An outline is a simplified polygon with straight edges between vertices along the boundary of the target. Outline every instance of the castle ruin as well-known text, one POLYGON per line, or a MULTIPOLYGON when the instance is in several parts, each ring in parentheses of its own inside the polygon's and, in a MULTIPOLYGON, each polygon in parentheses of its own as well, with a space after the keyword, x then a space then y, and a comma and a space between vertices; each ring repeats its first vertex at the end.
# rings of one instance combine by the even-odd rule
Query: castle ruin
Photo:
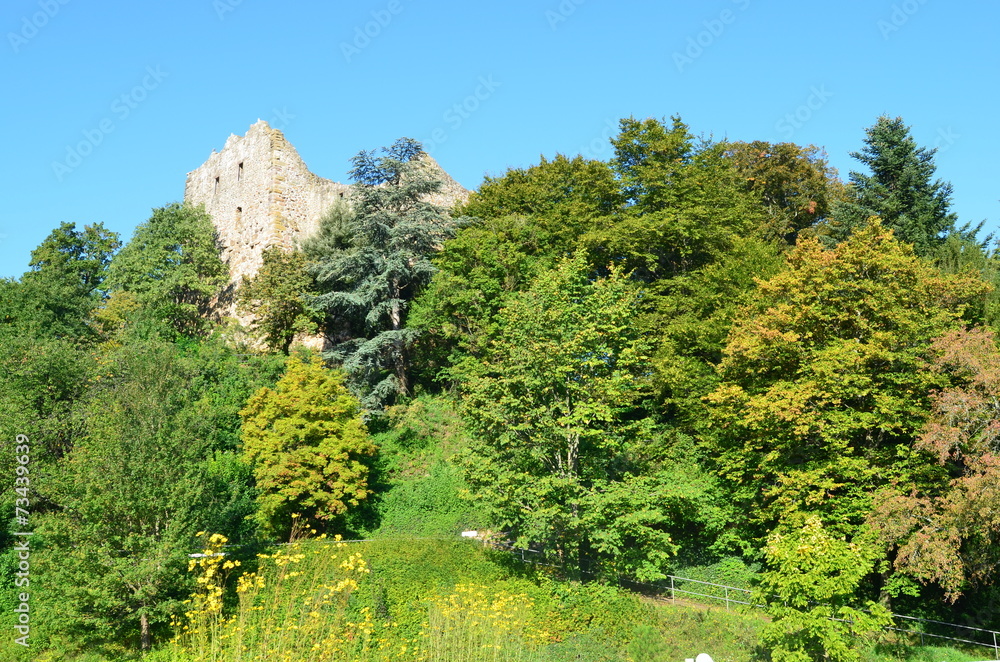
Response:
MULTIPOLYGON (((213 220, 221 247, 221 256, 230 271, 230 284, 218 301, 223 314, 236 317, 233 293, 244 277, 249 278, 256 274, 262 264, 264 250, 277 245, 291 251, 298 241, 316 232, 322 217, 338 200, 349 196, 350 186, 322 178, 310 172, 297 152, 280 131, 259 120, 243 136, 231 135, 220 152, 213 151, 205 163, 187 175, 184 200, 191 204, 202 204, 213 220)), ((430 201, 449 208, 470 194, 442 170, 430 157, 426 156, 427 165, 436 169, 444 184, 440 192, 430 197, 430 201)))

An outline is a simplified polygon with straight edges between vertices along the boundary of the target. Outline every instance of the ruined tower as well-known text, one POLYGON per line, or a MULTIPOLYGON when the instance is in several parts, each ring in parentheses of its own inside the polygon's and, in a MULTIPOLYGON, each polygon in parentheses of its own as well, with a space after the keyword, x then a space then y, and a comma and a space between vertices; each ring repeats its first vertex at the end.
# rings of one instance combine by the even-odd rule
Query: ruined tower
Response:
MULTIPOLYGON (((319 177, 310 172, 297 152, 280 131, 259 120, 243 136, 231 135, 220 152, 213 151, 205 163, 187 175, 184 200, 192 204, 202 204, 213 220, 222 249, 221 257, 230 270, 230 285, 219 299, 222 314, 236 317, 232 293, 244 277, 252 277, 261 267, 264 249, 274 246, 292 249, 297 241, 312 234, 318 229, 319 221, 336 201, 349 195, 350 186, 319 177)), ((457 201, 467 199, 469 193, 442 170, 430 157, 425 157, 427 165, 437 170, 444 184, 441 191, 431 197, 430 201, 451 208, 457 201)))
POLYGON ((294 148, 281 132, 258 120, 243 137, 231 135, 220 153, 214 151, 202 166, 188 174, 185 189, 185 202, 203 205, 214 222, 222 248, 222 258, 229 268, 232 281, 238 284, 243 277, 252 277, 261 266, 264 249, 277 245, 291 249, 296 239, 312 234, 317 229, 319 220, 338 198, 346 196, 350 187, 317 176, 310 172, 294 148))

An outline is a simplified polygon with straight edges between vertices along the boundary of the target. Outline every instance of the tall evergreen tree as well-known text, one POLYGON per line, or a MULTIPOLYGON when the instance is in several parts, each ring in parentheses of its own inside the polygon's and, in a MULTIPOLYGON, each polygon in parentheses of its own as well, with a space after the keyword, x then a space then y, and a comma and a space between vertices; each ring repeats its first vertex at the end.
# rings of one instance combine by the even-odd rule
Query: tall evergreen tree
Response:
POLYGON ((352 213, 346 223, 351 245, 319 258, 315 273, 321 293, 310 301, 312 306, 326 312, 328 320, 363 319, 363 328, 358 336, 339 343, 328 356, 342 364, 355 391, 368 409, 379 409, 396 395, 409 393, 407 353, 416 333, 405 326, 409 302, 429 281, 435 269, 428 257, 453 233, 455 225, 445 209, 428 201, 427 197, 440 189, 441 181, 425 157, 420 142, 402 137, 378 157, 374 151, 362 151, 352 159, 354 167, 350 173, 353 180, 352 213))
POLYGON ((930 255, 949 233, 954 231, 957 216, 948 210, 953 187, 949 183, 932 179, 936 169, 933 158, 937 150, 918 147, 901 117, 880 116, 875 125, 866 130, 865 148, 851 155, 870 169, 871 175, 851 171, 850 178, 853 189, 848 200, 835 208, 832 236, 841 240, 866 222, 870 216, 879 216, 884 226, 893 230, 899 239, 913 244, 917 253, 924 256, 930 255))

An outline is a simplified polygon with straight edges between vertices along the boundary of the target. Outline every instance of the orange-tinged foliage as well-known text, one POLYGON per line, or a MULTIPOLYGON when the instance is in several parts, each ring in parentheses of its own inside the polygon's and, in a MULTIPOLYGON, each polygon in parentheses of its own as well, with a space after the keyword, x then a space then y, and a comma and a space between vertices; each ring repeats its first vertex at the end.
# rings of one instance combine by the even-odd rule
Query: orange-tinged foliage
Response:
POLYGON ((913 254, 912 248, 895 240, 891 231, 874 222, 834 249, 826 249, 816 240, 805 239, 789 254, 787 270, 760 284, 753 302, 737 317, 720 366, 721 385, 707 397, 714 422, 722 429, 716 452, 720 473, 733 484, 739 502, 765 527, 796 512, 817 511, 841 532, 855 531, 870 511, 872 490, 893 480, 936 482, 941 472, 921 459, 912 442, 921 429, 931 404, 931 391, 948 383, 947 375, 931 366, 932 340, 958 325, 966 304, 989 287, 973 275, 945 275, 913 254))
POLYGON ((1000 357, 993 332, 980 329, 954 329, 942 335, 933 344, 935 370, 950 377, 951 385, 933 395, 931 416, 915 443, 916 447, 930 454, 952 479, 944 483, 923 488, 903 483, 893 485, 879 492, 871 522, 885 543, 897 546, 895 565, 897 569, 927 583, 932 582, 942 586, 950 600, 956 600, 970 584, 991 578, 1000 556, 996 551, 1000 538, 1000 392, 1000 357))

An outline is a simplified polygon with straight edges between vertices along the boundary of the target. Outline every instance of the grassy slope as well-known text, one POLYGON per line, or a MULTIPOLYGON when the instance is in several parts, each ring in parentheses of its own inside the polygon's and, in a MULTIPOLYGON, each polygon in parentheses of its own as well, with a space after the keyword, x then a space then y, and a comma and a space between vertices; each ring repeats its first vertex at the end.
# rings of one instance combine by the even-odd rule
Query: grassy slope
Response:
MULTIPOLYGON (((718 662, 753 661, 763 616, 688 602, 677 605, 655 601, 609 586, 562 581, 543 568, 519 565, 513 558, 457 537, 460 530, 487 525, 458 493, 466 486, 452 460, 467 443, 458 418, 443 399, 423 397, 391 413, 389 429, 376 435, 381 451, 376 477, 378 497, 349 523, 354 532, 375 539, 336 550, 329 545, 308 543, 302 560, 287 565, 284 575, 272 574, 253 599, 260 611, 245 610, 239 637, 263 637, 281 653, 262 658, 228 657, 224 647, 215 659, 322 660, 317 652, 299 650, 309 639, 337 641, 326 649, 370 642, 366 652, 344 659, 518 659, 543 661, 682 660, 706 651, 718 662), (342 565, 352 555, 362 556, 369 572, 345 571, 342 565), (319 623, 304 610, 310 594, 317 605, 326 598, 319 623), (504 647, 504 653, 482 649, 484 638, 504 647), (349 574, 358 584, 333 591, 349 574), (302 629, 292 630, 288 624, 301 622, 302 629)), ((981 658, 942 648, 884 647, 867 655, 865 660, 905 660, 909 662, 963 662, 981 658)), ((747 567, 707 567, 697 569, 700 579, 746 583, 747 567)), ((146 659, 152 662, 189 662, 197 658, 168 644, 146 659)), ((56 653, 16 657, 0 643, 0 659, 63 659, 56 653)), ((94 654, 76 661, 97 662, 106 659, 94 654)), ((242 613, 232 603, 227 613, 242 613)))

